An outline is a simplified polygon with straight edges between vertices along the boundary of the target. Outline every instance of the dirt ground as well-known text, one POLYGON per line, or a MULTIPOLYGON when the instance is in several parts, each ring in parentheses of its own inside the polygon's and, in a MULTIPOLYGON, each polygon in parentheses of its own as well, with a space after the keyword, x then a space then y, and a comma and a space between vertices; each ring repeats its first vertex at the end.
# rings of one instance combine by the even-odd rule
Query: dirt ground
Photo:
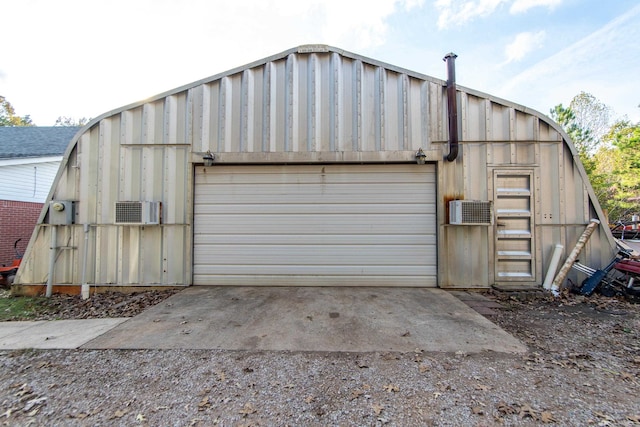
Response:
MULTIPOLYGON (((504 306, 488 318, 521 340, 530 349, 526 355, 495 354, 427 353, 419 349, 409 353, 311 353, 185 350, 173 351, 48 351, 32 350, 0 352, 0 425, 134 426, 138 425, 211 426, 385 425, 480 426, 505 425, 640 426, 640 305, 613 298, 566 295, 556 298, 541 292, 528 293, 484 293, 504 306)), ((149 292, 131 295, 105 294, 84 302, 77 297, 54 297, 45 318, 77 318, 131 316, 167 297, 170 293, 149 292)))

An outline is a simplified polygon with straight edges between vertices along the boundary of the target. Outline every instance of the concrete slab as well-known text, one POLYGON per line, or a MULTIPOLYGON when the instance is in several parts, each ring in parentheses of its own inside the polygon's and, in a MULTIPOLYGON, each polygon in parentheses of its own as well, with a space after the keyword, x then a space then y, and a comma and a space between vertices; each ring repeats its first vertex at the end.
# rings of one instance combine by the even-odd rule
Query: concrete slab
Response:
POLYGON ((186 289, 82 346, 88 349, 210 349, 243 350, 335 351, 348 352, 391 351, 409 352, 417 350, 468 353, 486 351, 521 353, 526 351, 526 347, 513 337, 446 291, 437 289, 393 288, 349 288, 202 287, 195 286, 186 289))
POLYGON ((63 320, 51 321, 21 322, 0 322, 0 350, 8 350, 32 348, 39 349, 75 349, 90 340, 102 334, 129 319, 127 318, 110 318, 104 319, 63 320))

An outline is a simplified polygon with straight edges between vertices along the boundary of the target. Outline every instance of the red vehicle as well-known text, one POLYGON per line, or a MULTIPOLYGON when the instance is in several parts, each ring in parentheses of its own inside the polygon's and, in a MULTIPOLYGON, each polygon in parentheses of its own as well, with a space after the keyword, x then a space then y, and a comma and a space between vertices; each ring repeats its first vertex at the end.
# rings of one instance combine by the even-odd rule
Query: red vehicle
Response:
POLYGON ((22 255, 17 248, 18 242, 22 239, 19 239, 14 242, 14 247, 15 257, 12 262, 10 266, 4 266, 0 267, 0 286, 5 287, 10 287, 14 280, 16 274, 20 265, 22 259, 22 255))

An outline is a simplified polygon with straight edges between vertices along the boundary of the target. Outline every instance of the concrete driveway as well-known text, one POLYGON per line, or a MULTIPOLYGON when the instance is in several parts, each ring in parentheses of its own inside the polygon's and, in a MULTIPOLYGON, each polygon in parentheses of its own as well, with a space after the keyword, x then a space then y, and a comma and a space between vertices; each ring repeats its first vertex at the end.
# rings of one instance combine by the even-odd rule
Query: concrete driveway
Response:
POLYGON ((526 352, 525 346, 513 337, 446 291, 438 289, 393 288, 231 287, 206 287, 194 286, 184 290, 85 344, 82 348, 93 349, 201 349, 353 352, 392 351, 406 352, 415 350, 469 353, 487 351, 517 353, 526 352))

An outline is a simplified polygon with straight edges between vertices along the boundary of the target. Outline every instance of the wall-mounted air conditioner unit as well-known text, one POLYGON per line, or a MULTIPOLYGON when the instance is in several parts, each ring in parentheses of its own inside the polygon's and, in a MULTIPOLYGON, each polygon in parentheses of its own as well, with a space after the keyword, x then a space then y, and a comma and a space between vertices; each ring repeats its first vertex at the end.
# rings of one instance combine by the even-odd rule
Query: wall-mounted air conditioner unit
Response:
POLYGON ((115 224, 131 224, 148 225, 161 224, 161 202, 135 201, 122 201, 120 202, 116 202, 115 209, 115 224))
POLYGON ((460 200, 449 201, 449 223, 457 225, 491 225, 493 216, 490 201, 460 200))

